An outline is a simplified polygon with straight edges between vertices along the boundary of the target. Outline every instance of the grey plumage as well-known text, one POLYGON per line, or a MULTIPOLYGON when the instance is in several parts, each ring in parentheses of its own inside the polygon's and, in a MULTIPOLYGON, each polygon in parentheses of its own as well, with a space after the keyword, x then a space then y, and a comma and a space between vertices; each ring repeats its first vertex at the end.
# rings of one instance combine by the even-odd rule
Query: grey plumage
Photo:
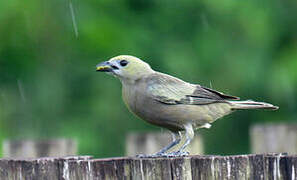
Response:
MULTIPOLYGON (((142 119, 152 124, 166 128, 176 134, 181 131, 185 131, 187 141, 178 152, 175 152, 176 155, 182 155, 184 149, 190 142, 194 135, 193 129, 204 128, 209 128, 211 123, 220 118, 238 109, 275 109, 279 108, 267 103, 251 101, 237 101, 238 97, 228 95, 206 87, 196 84, 191 84, 169 75, 154 71, 148 64, 133 56, 118 56, 96 66, 98 71, 108 72, 119 78, 122 83, 122 93, 123 99, 130 111, 142 119)), ((176 140, 167 147, 161 150, 157 155, 164 155, 168 149, 175 145, 176 140)))

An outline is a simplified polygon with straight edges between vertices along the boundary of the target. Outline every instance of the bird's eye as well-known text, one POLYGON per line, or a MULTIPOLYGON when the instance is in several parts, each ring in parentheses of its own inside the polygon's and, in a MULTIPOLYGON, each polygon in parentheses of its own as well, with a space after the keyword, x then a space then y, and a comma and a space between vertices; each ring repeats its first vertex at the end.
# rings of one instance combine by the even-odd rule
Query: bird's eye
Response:
POLYGON ((121 60, 120 63, 120 65, 124 67, 125 66, 128 64, 128 61, 124 60, 121 60))

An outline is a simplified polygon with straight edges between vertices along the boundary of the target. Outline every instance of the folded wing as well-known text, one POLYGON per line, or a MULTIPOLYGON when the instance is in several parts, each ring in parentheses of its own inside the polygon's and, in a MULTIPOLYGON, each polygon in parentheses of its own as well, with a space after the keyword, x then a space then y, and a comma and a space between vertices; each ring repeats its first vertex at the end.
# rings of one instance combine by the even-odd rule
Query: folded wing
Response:
POLYGON ((171 105, 181 104, 198 105, 208 104, 222 102, 227 102, 227 100, 237 100, 240 98, 233 96, 227 95, 209 88, 198 85, 191 84, 183 81, 174 77, 164 74, 160 73, 156 73, 147 79, 147 83, 148 85, 147 90, 151 97, 159 102, 171 105))

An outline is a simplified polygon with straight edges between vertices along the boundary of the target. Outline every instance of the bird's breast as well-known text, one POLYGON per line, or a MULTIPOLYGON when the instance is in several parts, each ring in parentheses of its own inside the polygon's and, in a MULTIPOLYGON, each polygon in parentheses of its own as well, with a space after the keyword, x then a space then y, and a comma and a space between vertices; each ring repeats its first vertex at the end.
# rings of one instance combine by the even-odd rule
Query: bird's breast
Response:
POLYGON ((138 88, 123 86, 122 93, 123 99, 126 105, 130 111, 138 117, 152 124, 175 130, 176 128, 180 129, 180 123, 176 121, 170 117, 170 111, 167 112, 167 105, 161 103, 155 100, 151 97, 146 94, 145 92, 145 88, 138 87, 138 88))
POLYGON ((141 109, 139 106, 139 102, 141 102, 141 96, 139 92, 142 89, 137 88, 134 86, 132 86, 124 85, 122 89, 122 94, 123 100, 125 104, 131 112, 141 118, 143 118, 141 112, 140 113, 141 109))

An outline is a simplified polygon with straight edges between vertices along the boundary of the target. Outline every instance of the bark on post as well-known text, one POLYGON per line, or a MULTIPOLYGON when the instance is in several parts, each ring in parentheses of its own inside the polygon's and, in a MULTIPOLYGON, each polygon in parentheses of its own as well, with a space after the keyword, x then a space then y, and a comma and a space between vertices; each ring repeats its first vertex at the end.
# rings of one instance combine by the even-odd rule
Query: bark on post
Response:
MULTIPOLYGON (((169 144, 170 143, 172 138, 170 133, 163 132, 163 133, 150 132, 145 133, 141 132, 139 133, 131 133, 127 135, 126 140, 126 155, 129 156, 133 156, 139 154, 152 154, 157 152, 162 148, 169 144)), ((196 134, 190 145, 186 148, 186 151, 190 152, 192 154, 197 154, 201 155, 204 154, 203 140, 201 135, 199 134, 200 133, 196 134)), ((177 150, 178 146, 176 148, 171 150, 177 150)), ((184 141, 184 139, 181 140, 184 141)))
POLYGON ((274 153, 286 152, 292 154, 297 154, 297 124, 258 124, 253 126, 250 130, 251 146, 252 153, 269 153, 276 152, 274 153))
POLYGON ((77 143, 75 140, 71 139, 56 139, 36 140, 32 140, 29 139, 25 140, 5 140, 3 143, 3 157, 8 158, 30 158, 47 157, 51 157, 72 156, 77 154, 77 143))
POLYGON ((23 159, 0 159, 0 180, 23 179, 35 180, 39 179, 56 180, 99 180, 107 179, 158 180, 182 180, 186 179, 191 180, 202 180, 206 179, 223 180, 243 180, 247 179, 260 180, 270 179, 283 180, 296 180, 297 176, 297 155, 293 156, 284 154, 253 154, 249 155, 225 156, 196 156, 164 158, 142 158, 126 157, 99 159, 92 159, 88 156, 57 158, 23 159))

